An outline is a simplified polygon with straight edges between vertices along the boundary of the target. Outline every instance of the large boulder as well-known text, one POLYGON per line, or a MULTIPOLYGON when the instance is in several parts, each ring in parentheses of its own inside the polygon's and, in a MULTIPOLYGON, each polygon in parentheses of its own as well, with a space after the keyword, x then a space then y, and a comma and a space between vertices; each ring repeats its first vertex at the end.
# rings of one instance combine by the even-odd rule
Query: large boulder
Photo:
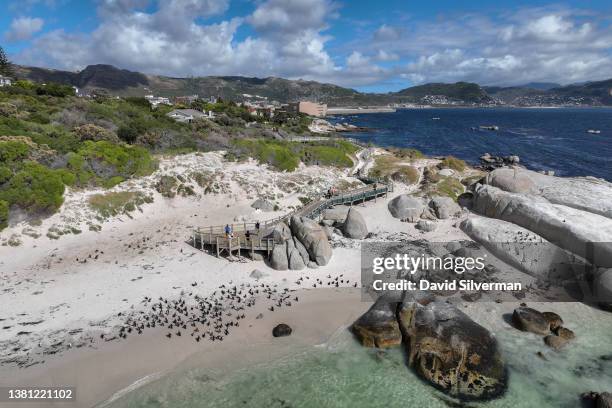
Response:
POLYGON ((478 216, 472 216, 461 222, 460 229, 475 241, 482 245, 498 258, 508 264, 532 276, 548 279, 564 279, 574 276, 573 266, 567 253, 538 235, 527 229, 506 221, 478 216))
POLYGON ((273 269, 278 270, 287 270, 289 267, 289 261, 287 255, 287 246, 285 242, 281 244, 275 244, 275 245, 272 251, 270 261, 270 265, 273 269))
POLYGON ((301 217, 293 216, 291 219, 291 230, 293 234, 304 246, 308 252, 311 260, 316 262, 319 265, 326 265, 332 257, 332 248, 329 242, 326 234, 322 227, 312 220, 305 217, 301 217))
POLYGON ((407 220, 411 222, 417 222, 424 210, 424 205, 422 200, 405 194, 401 194, 393 199, 388 204, 388 209, 393 217, 404 220, 407 220))
POLYGON ((436 196, 432 198, 429 204, 438 219, 445 219, 450 218, 457 215, 461 213, 461 209, 457 203, 453 199, 449 197, 436 196))
POLYGON ((251 204, 252 208, 267 212, 274 211, 274 204, 264 199, 260 198, 256 200, 251 204))
POLYGON ((437 225, 434 221, 422 219, 423 220, 420 220, 416 223, 415 228, 425 232, 430 232, 434 231, 437 227, 437 225))
POLYGON ((496 187, 508 192, 519 193, 536 193, 538 190, 535 183, 529 175, 518 168, 499 168, 489 173, 485 178, 485 183, 496 187))
POLYGON ((520 330, 530 332, 537 334, 545 335, 550 333, 550 323, 542 313, 534 309, 526 307, 520 307, 515 309, 512 316, 512 321, 515 327, 520 330))
POLYGON ((291 327, 287 324, 281 323, 274 327, 272 333, 274 338, 275 337, 283 337, 291 335, 292 331, 291 327))
POLYGON ((352 326, 352 330, 363 346, 369 347, 386 348, 398 345, 402 343, 402 337, 396 315, 398 302, 381 295, 368 311, 361 316, 352 326))
POLYGON ((337 207, 324 210, 322 218, 325 220, 333 221, 335 223, 339 223, 343 222, 346 218, 349 210, 349 208, 345 207, 337 207))
POLYGON ((561 205, 552 204, 543 198, 510 193, 488 185, 477 185, 475 190, 474 211, 486 216, 510 222, 528 229, 560 247, 587 259, 596 265, 603 267, 612 267, 612 219, 596 214, 561 205))
POLYGON ((288 266, 290 270, 300 270, 305 268, 305 263, 298 249, 297 249, 293 240, 289 240, 286 242, 287 246, 287 250, 288 266))
POLYGON ((291 229, 289 227, 285 222, 280 222, 275 225, 272 231, 271 236, 274 240, 274 242, 280 243, 281 242, 285 242, 291 239, 292 237, 291 229))
POLYGON ((351 208, 348 212, 346 218, 342 227, 343 232, 346 237, 354 239, 362 239, 366 237, 368 233, 367 226, 365 220, 361 214, 355 209, 351 208))
POLYGON ((464 399, 488 399, 499 395, 505 391, 507 380, 506 369, 494 337, 489 331, 472 320, 465 314, 452 305, 443 301, 434 301, 424 306, 414 301, 406 300, 399 306, 398 312, 401 332, 406 340, 406 347, 409 354, 408 363, 421 377, 452 396, 464 399))
POLYGON ((296 249, 297 249, 300 254, 302 258, 304 263, 307 264, 310 260, 310 258, 307 250, 301 242, 295 237, 293 237, 294 244, 296 249))

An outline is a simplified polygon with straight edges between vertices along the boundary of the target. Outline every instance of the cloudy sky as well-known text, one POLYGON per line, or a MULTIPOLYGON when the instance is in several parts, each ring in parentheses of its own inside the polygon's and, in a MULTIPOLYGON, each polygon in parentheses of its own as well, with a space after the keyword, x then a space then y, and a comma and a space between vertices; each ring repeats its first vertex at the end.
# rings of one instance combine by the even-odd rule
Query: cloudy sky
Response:
POLYGON ((89 64, 104 63, 142 72, 175 76, 236 75, 311 79, 343 85, 366 91, 390 91, 425 82, 473 81, 487 85, 511 85, 537 81, 567 83, 612 78, 612 1, 585 0, 560 3, 517 0, 432 0, 428 1, 396 0, 359 1, 353 0, 0 0, 0 43, 15 63, 72 70, 81 69, 89 64))

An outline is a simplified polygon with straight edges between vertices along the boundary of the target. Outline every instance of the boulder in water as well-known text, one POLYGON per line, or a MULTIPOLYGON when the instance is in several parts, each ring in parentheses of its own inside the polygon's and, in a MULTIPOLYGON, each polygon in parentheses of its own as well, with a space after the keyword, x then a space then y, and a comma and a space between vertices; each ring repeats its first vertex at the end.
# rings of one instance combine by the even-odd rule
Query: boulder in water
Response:
POLYGON ((545 335, 550 333, 550 323, 542 314, 542 313, 534 309, 526 307, 520 307, 515 309, 512 316, 512 321, 516 328, 523 331, 531 332, 537 334, 545 335))
POLYGON ((354 239, 362 239, 366 237, 368 233, 367 226, 365 220, 361 214, 355 209, 351 208, 348 212, 347 216, 342 227, 342 231, 346 237, 354 239))
POLYGON ((401 194, 393 199, 388 203, 388 209, 393 217, 411 222, 416 222, 420 218, 422 213, 423 213, 424 207, 422 200, 405 194, 401 194))
POLYGON ((369 347, 386 348, 398 345, 402 343, 402 337, 396 315, 396 311, 398 302, 393 300, 381 295, 368 311, 361 316, 352 326, 352 330, 363 346, 369 347))
POLYGON ((274 337, 283 337, 291 335, 292 331, 291 327, 287 324, 281 323, 274 327, 272 333, 274 337))
POLYGON ((612 311, 612 268, 607 268, 605 269, 600 269, 596 271, 596 275, 593 282, 593 291, 597 302, 603 309, 607 310, 612 311))
POLYGON ((454 306, 442 301, 434 301, 424 306, 414 301, 406 300, 399 307, 398 315, 401 329, 409 356, 409 365, 414 368, 417 374, 435 386, 455 397, 466 399, 489 399, 497 396, 505 391, 507 380, 506 369, 494 337, 489 331, 475 322, 454 306))
POLYGON ((557 313, 551 312, 542 312, 542 316, 547 320, 549 324, 550 330, 554 331, 561 327, 563 325, 563 321, 561 317, 557 313))

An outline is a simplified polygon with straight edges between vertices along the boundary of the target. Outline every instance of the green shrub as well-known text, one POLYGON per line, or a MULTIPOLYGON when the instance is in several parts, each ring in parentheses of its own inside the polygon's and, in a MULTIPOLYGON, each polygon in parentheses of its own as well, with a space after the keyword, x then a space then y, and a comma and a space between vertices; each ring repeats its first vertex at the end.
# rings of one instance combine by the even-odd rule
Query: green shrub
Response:
POLYGON ((1 200, 0 201, 0 231, 7 227, 8 225, 9 209, 9 205, 7 201, 1 200))
POLYGON ((135 210, 143 204, 152 202, 152 199, 141 192, 123 191, 125 192, 110 192, 103 194, 95 194, 89 197, 89 204, 91 208, 99 213, 101 217, 106 218, 121 214, 126 214, 135 210))
POLYGON ((51 213, 58 209, 61 205, 63 201, 63 195, 65 187, 62 178, 61 173, 50 169, 37 163, 30 162, 26 162, 21 170, 16 173, 0 190, 0 199, 8 202, 10 206, 16 205, 30 214, 51 213))
POLYGON ((466 167, 466 163, 462 160, 454 157, 452 156, 447 156, 439 165, 440 168, 449 168, 460 172, 464 171, 466 167))
POLYGON ((418 169, 412 166, 400 166, 397 171, 394 172, 391 176, 393 180, 405 183, 406 184, 415 184, 419 181, 420 175, 418 169))

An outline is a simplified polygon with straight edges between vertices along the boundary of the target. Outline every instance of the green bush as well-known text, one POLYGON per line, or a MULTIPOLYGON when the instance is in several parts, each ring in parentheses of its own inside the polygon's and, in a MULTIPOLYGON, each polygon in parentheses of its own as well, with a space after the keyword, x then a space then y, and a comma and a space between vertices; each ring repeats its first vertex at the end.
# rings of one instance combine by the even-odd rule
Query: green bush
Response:
POLYGON ((9 205, 7 201, 1 200, 0 201, 0 231, 7 227, 8 225, 9 209, 9 205))
POLYGON ((52 213, 60 207, 63 201, 63 195, 65 188, 60 172, 52 170, 37 163, 31 162, 26 162, 21 170, 16 173, 0 190, 0 199, 8 202, 10 206, 16 206, 24 210, 30 214, 43 214, 52 213))
POLYGON ((449 168, 460 172, 464 171, 466 167, 466 163, 462 160, 454 157, 452 156, 446 156, 439 165, 440 168, 449 168))

